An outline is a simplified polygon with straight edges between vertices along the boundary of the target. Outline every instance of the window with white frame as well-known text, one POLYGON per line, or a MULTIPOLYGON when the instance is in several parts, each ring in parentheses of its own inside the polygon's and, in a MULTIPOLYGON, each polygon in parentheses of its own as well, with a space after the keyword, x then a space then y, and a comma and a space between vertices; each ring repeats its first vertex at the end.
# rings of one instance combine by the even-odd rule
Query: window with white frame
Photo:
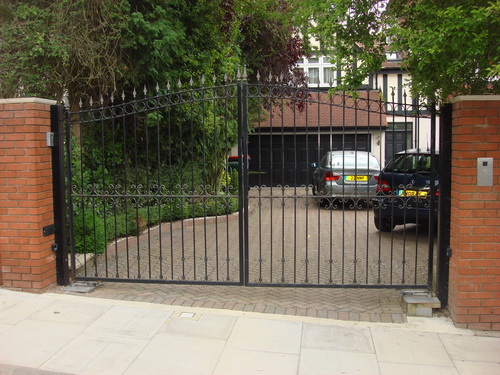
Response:
POLYGON ((309 68, 308 71, 308 80, 309 84, 318 84, 319 82, 319 68, 309 68))
POLYGON ((336 77, 336 73, 333 67, 324 67, 323 70, 323 79, 326 84, 335 84, 336 77))

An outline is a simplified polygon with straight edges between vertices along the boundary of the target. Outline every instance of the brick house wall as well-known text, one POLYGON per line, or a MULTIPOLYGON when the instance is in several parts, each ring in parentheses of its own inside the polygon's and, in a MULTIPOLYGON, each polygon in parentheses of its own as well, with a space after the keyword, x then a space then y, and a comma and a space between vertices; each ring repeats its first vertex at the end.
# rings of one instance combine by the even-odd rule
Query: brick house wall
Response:
POLYGON ((457 327, 482 330, 500 330, 500 96, 461 96, 453 100, 452 137, 451 225, 451 248, 449 290, 449 310, 457 327), (493 158, 493 183, 489 186, 478 186, 478 158, 493 158))
POLYGON ((51 150, 46 143, 46 133, 50 131, 50 105, 55 104, 55 101, 33 98, 0 99, 0 254, 0 283, 5 288, 29 291, 43 291, 56 281, 56 269, 55 256, 51 248, 55 235, 43 236, 43 227, 54 223, 53 204, 51 150))

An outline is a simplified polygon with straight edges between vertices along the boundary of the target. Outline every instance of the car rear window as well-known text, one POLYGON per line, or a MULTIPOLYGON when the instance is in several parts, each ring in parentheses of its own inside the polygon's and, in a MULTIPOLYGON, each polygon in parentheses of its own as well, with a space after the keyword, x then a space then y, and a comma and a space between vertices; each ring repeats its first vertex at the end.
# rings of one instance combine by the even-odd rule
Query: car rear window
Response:
POLYGON ((373 168, 379 168, 379 164, 376 158, 371 155, 357 155, 357 157, 354 155, 336 155, 328 159, 327 167, 333 168, 338 167, 343 167, 350 168, 348 167, 368 168, 366 167, 373 168))
MULTIPOLYGON (((401 154, 395 156, 389 163, 385 168, 385 172, 404 173, 431 173, 431 155, 427 154, 401 154)), ((435 171, 439 170, 438 169, 438 158, 436 154, 436 160, 435 171)))

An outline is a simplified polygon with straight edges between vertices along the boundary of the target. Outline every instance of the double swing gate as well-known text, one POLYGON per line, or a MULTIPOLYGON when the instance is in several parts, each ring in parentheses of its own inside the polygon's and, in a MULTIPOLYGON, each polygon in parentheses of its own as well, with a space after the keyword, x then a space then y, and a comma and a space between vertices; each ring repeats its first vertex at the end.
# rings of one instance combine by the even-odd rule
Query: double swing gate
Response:
POLYGON ((378 287, 427 287, 432 277, 434 233, 424 226, 403 225, 388 233, 376 231, 371 203, 365 196, 325 200, 318 197, 312 185, 314 167, 329 150, 371 151, 383 166, 396 148, 412 146, 419 136, 421 123, 427 120, 424 109, 413 104, 392 104, 380 99, 380 93, 365 91, 352 95, 344 93, 331 95, 326 92, 289 86, 279 82, 251 84, 240 78, 236 82, 196 87, 194 83, 141 92, 125 93, 120 96, 81 101, 78 110, 64 112, 66 197, 61 199, 67 206, 67 238, 71 277, 75 280, 106 280, 143 282, 281 286, 378 287), (404 139, 398 147, 398 137, 404 139))

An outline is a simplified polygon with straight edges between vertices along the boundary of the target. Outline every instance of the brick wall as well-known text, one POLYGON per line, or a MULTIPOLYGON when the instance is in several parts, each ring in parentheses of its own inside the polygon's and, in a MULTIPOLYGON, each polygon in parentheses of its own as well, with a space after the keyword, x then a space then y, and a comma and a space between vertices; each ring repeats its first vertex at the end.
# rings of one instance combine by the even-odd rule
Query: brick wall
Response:
POLYGON ((453 100, 452 151, 451 231, 451 242, 452 255, 450 259, 449 310, 456 325, 465 328, 484 330, 500 330, 500 96, 461 96, 453 100), (477 186, 477 158, 493 158, 493 186, 477 186))
POLYGON ((54 223, 53 206, 51 150, 46 144, 46 133, 50 131, 50 105, 56 102, 35 98, 24 98, 20 99, 0 99, 0 282, 5 288, 29 291, 42 291, 56 281, 56 269, 55 256, 51 249, 55 235, 43 236, 43 227, 54 223))

